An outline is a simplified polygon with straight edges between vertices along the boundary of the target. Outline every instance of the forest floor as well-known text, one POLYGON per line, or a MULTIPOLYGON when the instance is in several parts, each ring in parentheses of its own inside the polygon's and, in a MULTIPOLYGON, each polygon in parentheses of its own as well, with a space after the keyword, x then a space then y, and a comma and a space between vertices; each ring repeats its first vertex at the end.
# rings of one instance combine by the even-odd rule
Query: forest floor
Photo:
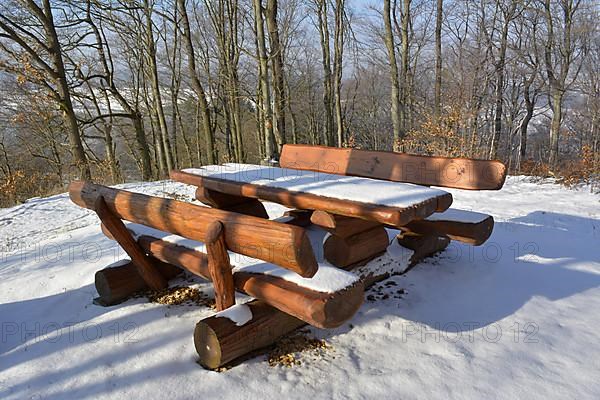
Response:
MULTIPOLYGON (((453 190, 454 207, 490 213, 497 222, 488 243, 477 248, 454 243, 441 254, 422 263, 405 275, 393 277, 371 289, 356 316, 337 329, 323 330, 308 328, 280 342, 277 347, 221 372, 205 370, 197 364, 192 334, 196 322, 214 312, 206 301, 171 305, 150 302, 142 296, 110 308, 95 306, 94 272, 126 256, 117 245, 102 235, 96 215, 71 203, 66 194, 32 200, 15 207, 0 210, 0 399, 160 398, 178 399, 197 398, 263 399, 280 398, 376 398, 381 399, 444 398, 570 398, 591 399, 600 397, 600 221, 600 195, 591 194, 589 188, 569 189, 548 181, 536 182, 524 177, 509 177, 501 192, 473 192, 453 190)), ((126 189, 191 200, 194 188, 170 182, 121 185, 126 189)), ((211 285, 187 276, 171 285, 192 287, 211 297, 211 285)), ((270 203, 268 210, 272 217, 282 215, 284 208, 270 203)))

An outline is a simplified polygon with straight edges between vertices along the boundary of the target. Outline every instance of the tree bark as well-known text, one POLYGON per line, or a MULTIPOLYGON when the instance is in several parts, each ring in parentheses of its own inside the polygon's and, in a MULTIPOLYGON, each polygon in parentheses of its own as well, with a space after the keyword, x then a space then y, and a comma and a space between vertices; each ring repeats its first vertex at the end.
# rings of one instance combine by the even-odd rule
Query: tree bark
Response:
POLYGON ((434 115, 437 121, 441 116, 441 97, 442 75, 442 53, 441 36, 443 16, 443 0, 437 0, 436 16, 435 39, 435 88, 434 111, 434 115))
POLYGON ((320 39, 322 54, 323 78, 323 102, 325 118, 325 122, 323 126, 323 140, 327 146, 333 146, 335 142, 333 128, 334 130, 333 103, 333 93, 331 63, 330 42, 329 34, 327 0, 316 0, 320 39))
POLYGON ((390 0, 384 0, 384 6, 383 15, 385 31, 385 42, 388 53, 390 68, 391 94, 391 113, 393 128, 393 147, 394 151, 400 151, 401 146, 400 145, 403 136, 400 124, 400 116, 399 112, 400 104, 400 87, 398 77, 398 71, 394 38, 391 21, 390 10, 390 0))
POLYGON ((262 0, 253 0, 256 34, 257 50, 259 61, 259 77, 262 99, 262 112, 264 120, 265 152, 265 157, 267 161, 277 158, 277 152, 274 143, 273 121, 271 103, 270 88, 268 76, 268 61, 265 41, 264 24, 262 12, 262 0))
POLYGON ((146 51, 148 66, 148 71, 155 111, 159 127, 160 136, 157 144, 160 148, 160 153, 162 160, 159 164, 162 170, 162 175, 168 175, 168 172, 174 168, 170 144, 168 128, 165 115, 160 87, 156 54, 156 44, 154 38, 154 24, 152 20, 152 7, 148 0, 144 0, 145 31, 146 51))
POLYGON ((265 11, 267 25, 269 37, 272 66, 273 88, 274 118, 276 122, 274 126, 274 132, 277 142, 278 148, 278 153, 281 153, 281 148, 286 142, 286 103, 284 73, 283 49, 280 43, 278 21, 277 23, 278 5, 277 0, 267 0, 265 11))
POLYGON ((337 143, 338 147, 342 147, 345 141, 343 119, 341 101, 341 92, 343 65, 344 35, 345 37, 345 24, 344 20, 345 14, 345 0, 336 0, 335 19, 334 42, 334 63, 333 67, 334 77, 335 114, 336 118, 337 143))
POLYGON ((191 37, 191 32, 185 0, 176 0, 181 14, 181 22, 183 30, 184 44, 186 49, 188 64, 187 62, 189 76, 191 80, 193 89, 197 97, 199 112, 202 117, 202 130, 206 144, 207 152, 206 150, 207 163, 213 166, 217 162, 215 153, 214 136, 211 127, 211 116, 209 106, 204 88, 200 81, 196 67, 195 52, 191 37))

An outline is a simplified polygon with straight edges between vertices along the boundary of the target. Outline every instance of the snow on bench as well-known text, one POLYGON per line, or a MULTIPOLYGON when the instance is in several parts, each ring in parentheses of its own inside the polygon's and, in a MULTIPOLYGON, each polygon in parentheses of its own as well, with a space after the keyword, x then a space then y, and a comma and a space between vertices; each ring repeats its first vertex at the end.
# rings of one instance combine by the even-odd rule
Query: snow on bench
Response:
MULTIPOLYGON (((358 282, 359 277, 351 272, 342 270, 333 266, 325 261, 319 259, 319 267, 316 274, 311 278, 304 278, 294 272, 287 270, 276 265, 253 258, 235 253, 230 251, 230 261, 234 272, 241 272, 267 275, 279 278, 311 290, 324 293, 334 293, 352 286, 358 282)), ((207 253, 205 243, 195 241, 176 235, 139 224, 131 223, 126 223, 127 228, 133 233, 136 240, 143 236, 148 236, 202 253, 207 253)), ((313 230, 308 233, 314 249, 318 247, 322 239, 319 231, 313 230)))

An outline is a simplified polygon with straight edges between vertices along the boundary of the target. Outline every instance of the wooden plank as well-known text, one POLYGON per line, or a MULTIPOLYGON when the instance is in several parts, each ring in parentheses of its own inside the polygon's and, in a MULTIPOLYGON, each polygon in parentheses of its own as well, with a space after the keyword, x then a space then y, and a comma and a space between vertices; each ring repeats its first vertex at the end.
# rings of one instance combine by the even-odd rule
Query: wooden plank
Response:
POLYGON ((334 235, 329 236, 325 241, 323 246, 325 259, 337 267, 344 268, 372 258, 375 256, 384 252, 389 244, 389 240, 387 232, 383 226, 378 226, 369 230, 361 232, 345 238, 334 235))
POLYGON ((483 244, 491 235, 494 225, 494 221, 493 216, 488 216, 478 221, 463 221, 448 219, 444 219, 436 216, 435 219, 416 220, 400 228, 405 232, 411 232, 426 235, 447 236, 451 239, 477 246, 483 244))
MULTIPOLYGON (((321 328, 330 328, 337 327, 352 316, 360 306, 363 300, 363 286, 359 283, 346 289, 333 293, 318 292, 295 284, 280 278, 263 274, 233 271, 233 280, 236 290, 247 295, 264 301, 284 312, 294 316, 314 326, 321 328)), ((147 236, 142 236, 137 240, 141 247, 157 259, 187 270, 207 280, 211 281, 211 275, 209 271, 207 255, 203 253, 147 236)))
POLYGON ((80 206, 95 210, 97 197, 103 196, 108 208, 117 218, 141 224, 193 240, 204 242, 209 224, 215 220, 221 221, 225 227, 225 239, 227 248, 237 253, 270 262, 295 272, 304 277, 312 277, 316 273, 318 265, 307 234, 302 228, 254 217, 221 210, 213 209, 171 199, 159 198, 83 182, 73 182, 69 188, 71 200, 80 206))
POLYGON ((318 171, 323 173, 363 177, 400 182, 404 182, 430 186, 438 186, 474 190, 498 190, 503 186, 507 173, 505 165, 498 161, 478 160, 474 159, 424 156, 401 153, 304 145, 295 145, 285 144, 283 148, 280 159, 280 167, 304 170, 318 171))
POLYGON ((133 237, 119 218, 113 214, 102 195, 98 195, 94 200, 94 209, 101 221, 103 226, 110 232, 112 237, 117 241, 132 260, 142 278, 149 287, 155 290, 163 289, 167 286, 167 282, 155 267, 146 254, 142 251, 133 237))
POLYGON ((216 309, 220 311, 235 305, 235 292, 233 280, 232 269, 230 264, 228 252, 225 244, 223 223, 216 221, 209 226, 206 238, 206 243, 208 258, 208 267, 215 293, 216 309))
POLYGON ((181 171, 171 171, 171 179, 180 182, 235 196, 248 197, 275 202, 293 208, 325 211, 334 214, 360 218, 398 227, 402 226, 415 219, 423 219, 437 211, 443 211, 440 207, 449 207, 452 201, 451 194, 445 193, 405 208, 393 207, 375 204, 352 201, 329 197, 321 196, 303 192, 294 192, 281 188, 234 181, 210 177, 206 177, 181 171))
MULTIPOLYGON (((95 287, 100 297, 94 299, 94 303, 104 306, 111 306, 122 302, 136 292, 148 289, 147 285, 137 271, 137 267, 131 261, 122 265, 105 268, 96 272, 95 277, 95 287)), ((166 281, 168 281, 183 272, 183 270, 170 264, 166 264, 151 258, 153 265, 159 271, 166 281)))

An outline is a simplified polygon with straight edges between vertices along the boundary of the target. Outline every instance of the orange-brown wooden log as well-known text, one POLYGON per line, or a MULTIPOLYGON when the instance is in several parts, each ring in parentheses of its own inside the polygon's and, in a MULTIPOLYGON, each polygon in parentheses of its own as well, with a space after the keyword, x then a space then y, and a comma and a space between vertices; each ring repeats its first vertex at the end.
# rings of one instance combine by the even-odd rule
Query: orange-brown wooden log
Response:
POLYGON ((208 225, 215 220, 221 221, 225 227, 225 240, 228 248, 234 252, 273 263, 297 273, 304 277, 311 277, 316 273, 318 265, 307 234, 302 228, 263 219, 222 210, 213 209, 175 200, 150 196, 83 182, 73 182, 69 188, 71 200, 78 205, 94 210, 98 196, 102 196, 111 212, 118 218, 137 223, 185 237, 189 239, 204 242, 208 225))
POLYGON ((344 268, 362 262, 360 261, 368 260, 385 251, 390 242, 386 230, 382 225, 345 238, 338 236, 332 235, 327 238, 324 243, 324 255, 325 259, 337 267, 344 268))
POLYGON ((322 211, 314 211, 311 217, 311 221, 312 223, 321 227, 329 232, 333 235, 344 238, 352 236, 358 233, 369 230, 382 225, 373 221, 372 221, 332 214, 322 211))
POLYGON ((494 224, 493 216, 489 216, 478 223, 456 221, 452 220, 416 220, 402 227, 402 231, 416 233, 424 235, 447 236, 451 239, 474 245, 481 245, 489 238, 493 230, 494 224))
POLYGON ((119 243, 125 252, 129 255, 142 278, 149 287, 155 290, 163 289, 167 286, 167 282, 147 256, 141 249, 131 234, 120 219, 114 215, 106 203, 102 195, 95 198, 94 209, 106 230, 108 230, 113 238, 119 243))
POLYGON ((324 173, 363 177, 431 186, 438 186, 474 190, 497 190, 503 186, 507 171, 505 165, 498 161, 480 160, 474 159, 424 156, 401 153, 318 146, 285 144, 283 147, 279 162, 281 167, 295 169, 316 171, 324 173))
POLYGON ((211 279, 214 287, 216 307, 218 311, 231 307, 235 304, 235 291, 232 272, 229 257, 224 238, 224 228, 221 222, 215 221, 209 226, 206 237, 206 243, 208 258, 208 267, 211 279))
POLYGON ((196 199, 209 206, 223 210, 235 212, 260 218, 268 219, 269 217, 264 205, 258 200, 253 198, 248 198, 237 196, 233 196, 209 190, 205 188, 199 187, 196 191, 196 199))
POLYGON ((399 244, 406 248, 413 250, 414 252, 409 261, 409 268, 413 267, 424 259, 433 255, 445 249, 451 241, 447 236, 427 235, 422 235, 410 233, 401 233, 397 238, 399 244))
MULTIPOLYGON (((347 289, 333 293, 324 293, 305 288, 280 278, 263 274, 258 274, 238 271, 233 273, 234 287, 239 291, 257 299, 263 300, 275 307, 312 325, 321 328, 331 328, 336 327, 352 317, 363 301, 363 285, 359 283, 347 289)), ((208 264, 208 256, 203 253, 147 236, 142 236, 137 240, 141 247, 156 258, 162 261, 187 270, 206 279, 211 280, 208 264)))
POLYGON ((252 316, 252 320, 241 326, 237 326, 234 322, 227 318, 212 316, 199 321, 196 325, 194 333, 194 342, 199 358, 199 363, 206 368, 213 369, 223 366, 251 352, 273 344, 280 337, 304 325, 305 322, 283 312, 259 300, 253 300, 244 305, 250 309, 252 316))
POLYGON ((452 203, 452 196, 449 192, 406 208, 393 207, 334 198, 315 195, 310 193, 292 192, 282 188, 272 187, 248 183, 238 182, 211 177, 206 177, 181 171, 171 171, 170 178, 176 181, 235 196, 249 197, 278 203, 293 208, 325 211, 334 214, 360 218, 399 227, 404 225, 413 220, 425 218, 435 212, 441 212, 447 209, 452 203))
POLYGON ((289 217, 284 223, 302 227, 310 226, 311 222, 311 216, 313 212, 312 210, 308 210, 292 209, 294 210, 289 210, 284 213, 284 217, 289 217))
MULTIPOLYGON (((134 293, 143 290, 148 289, 148 287, 137 271, 137 267, 130 261, 126 263, 118 266, 105 268, 96 272, 95 277, 95 287, 100 297, 94 299, 94 303, 104 306, 108 306, 117 304, 125 300, 134 293)), ((155 259, 151 258, 150 260, 166 281, 170 280, 184 271, 175 266, 163 263, 155 259)))
POLYGON ((232 206, 247 202, 249 199, 244 197, 228 195, 228 194, 213 191, 203 187, 197 187, 195 194, 195 198, 204 204, 216 208, 220 208, 232 206))

